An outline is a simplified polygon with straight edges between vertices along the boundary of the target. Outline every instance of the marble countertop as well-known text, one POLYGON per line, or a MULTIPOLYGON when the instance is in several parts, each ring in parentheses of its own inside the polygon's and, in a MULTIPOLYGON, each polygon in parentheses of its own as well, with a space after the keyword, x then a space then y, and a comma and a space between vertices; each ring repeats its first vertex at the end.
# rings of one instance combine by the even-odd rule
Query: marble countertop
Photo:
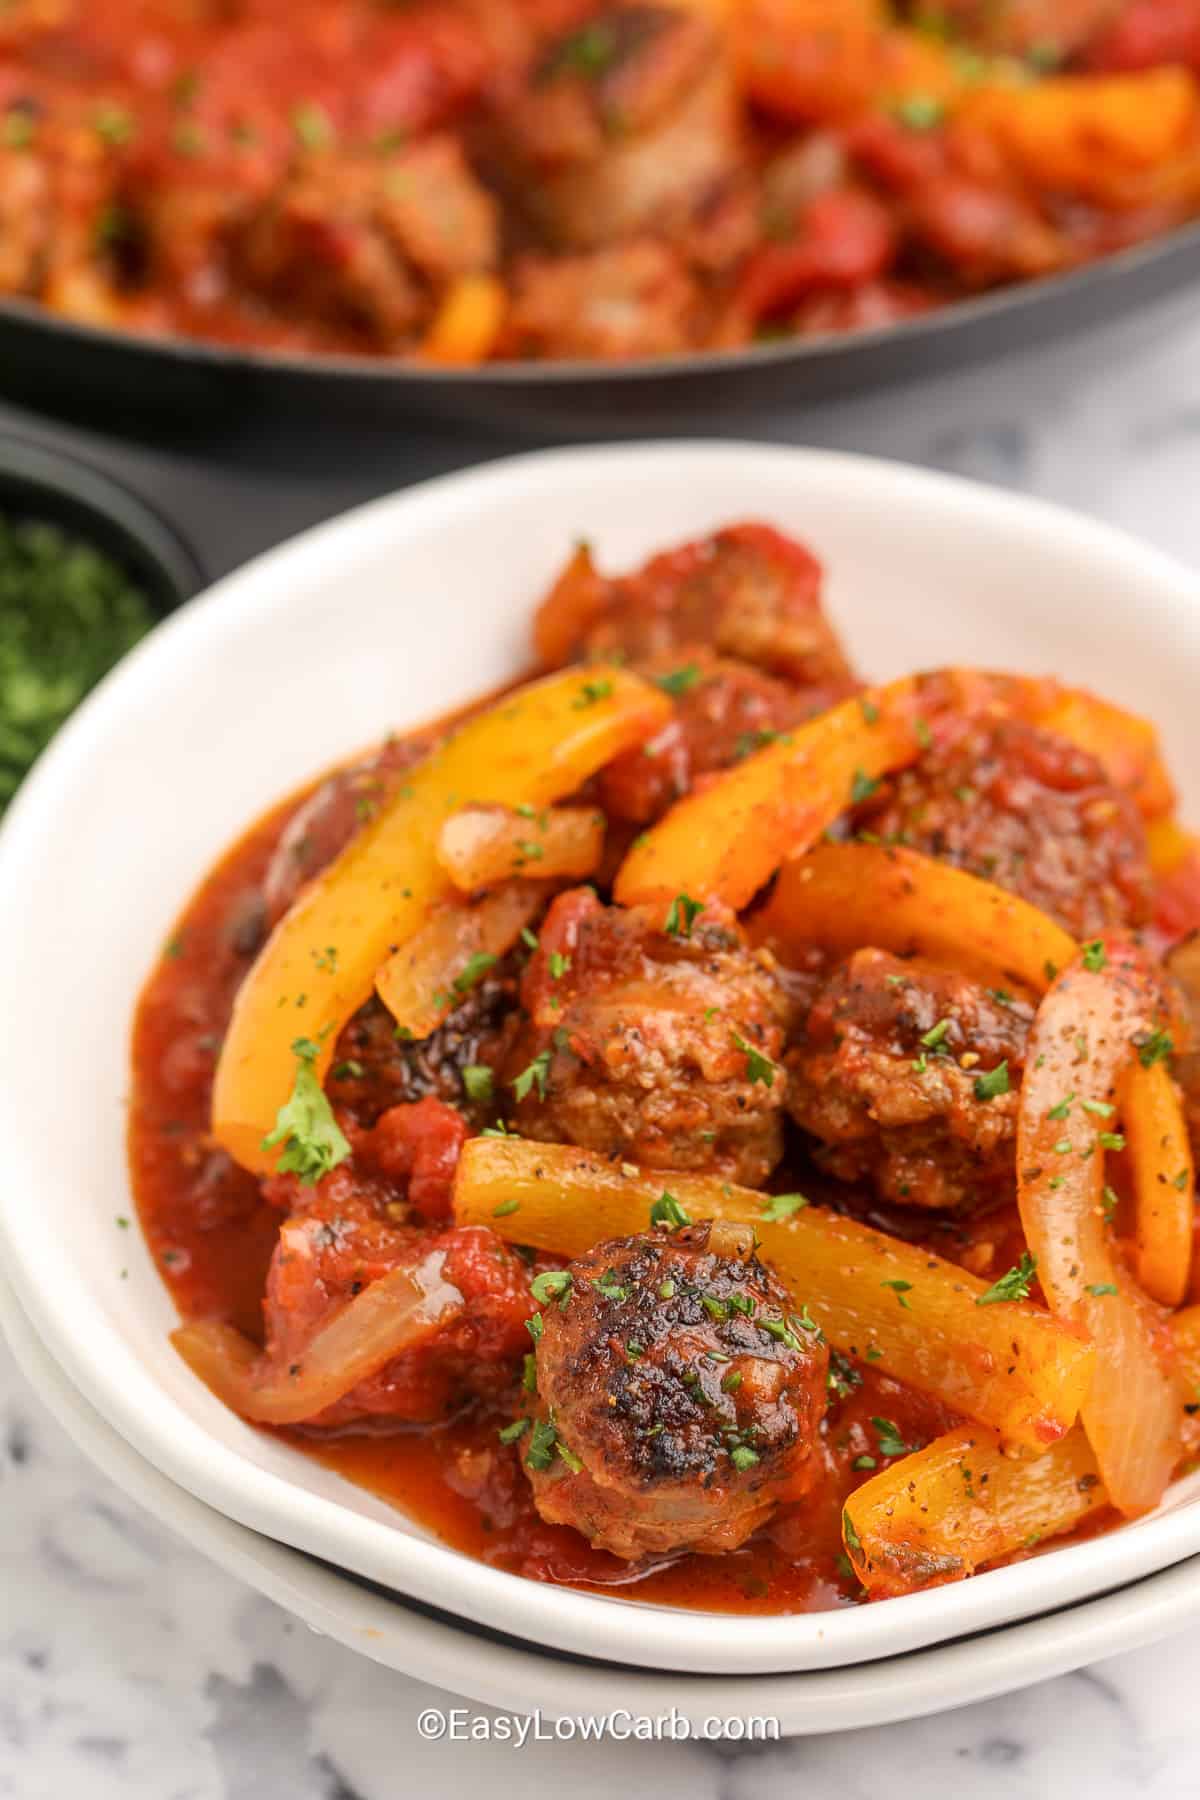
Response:
MULTIPOLYGON (((1112 1799, 1190 1800, 1198 1788, 1200 1725, 1194 1694, 1200 1629, 1032 1690, 909 1725, 749 1748, 662 1744, 538 1745, 422 1744, 415 1731, 416 1714, 439 1696, 315 1635, 192 1551, 97 1474, 41 1406, 0 1344, 0 1800, 388 1800, 418 1790, 447 1795, 484 1780, 492 1793, 568 1781, 575 1800, 608 1794, 633 1768, 666 1800, 766 1800, 792 1793, 917 1800, 952 1787, 957 1800, 1033 1800, 1055 1790, 1112 1799)), ((734 432, 897 456, 1041 495, 1108 518, 1200 567, 1200 294, 1117 329, 979 371, 826 409, 733 426, 734 432)), ((88 450, 161 504, 200 545, 214 574, 315 519, 402 482, 521 446, 456 434, 381 434, 355 445, 277 438, 248 422, 232 443, 150 450, 71 432, 0 404, 0 424, 88 450)))

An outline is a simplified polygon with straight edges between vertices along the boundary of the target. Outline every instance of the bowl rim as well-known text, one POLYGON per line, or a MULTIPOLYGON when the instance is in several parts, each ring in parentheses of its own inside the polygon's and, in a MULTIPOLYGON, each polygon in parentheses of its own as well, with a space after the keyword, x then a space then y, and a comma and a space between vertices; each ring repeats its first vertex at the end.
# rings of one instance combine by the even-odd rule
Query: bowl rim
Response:
POLYGON ((823 1735, 925 1717, 998 1696, 1065 1673, 1103 1656, 1139 1648, 1181 1629, 1200 1612, 1200 1556, 1106 1594, 959 1640, 848 1669, 767 1676, 680 1675, 608 1666, 493 1637, 472 1623, 417 1610, 400 1597, 236 1523, 173 1483, 135 1450, 79 1393, 42 1343, 6 1280, 0 1274, 0 1331, 34 1392, 85 1455, 132 1500, 227 1572, 341 1645, 402 1674, 443 1686, 477 1703, 528 1714, 531 1695, 543 1713, 555 1717, 623 1707, 652 1716, 674 1708, 700 1729, 718 1706, 725 1716, 778 1716, 782 1735, 823 1735))
MULTIPOLYGON (((761 1673, 867 1662, 1110 1588, 1200 1550, 1200 1504, 1183 1504, 1092 1541, 1052 1549, 1039 1558, 878 1607, 764 1618, 671 1609, 539 1584, 486 1566, 440 1543, 414 1538, 255 1465, 176 1409, 103 1312, 78 1269, 64 1264, 47 1216, 20 1197, 37 1189, 37 1157, 0 1081, 0 1124, 14 1148, 9 1180, 0 1186, 0 1257, 39 1335, 79 1390, 163 1474, 240 1523, 416 1597, 537 1642, 625 1664, 635 1637, 638 1660, 663 1669, 761 1673)), ((1194 576, 1174 560, 1112 528, 1049 504, 947 475, 843 453, 724 441, 561 448, 510 458, 376 500, 264 554, 173 615, 98 687, 40 761, 11 808, 0 837, 0 930, 21 941, 23 866, 38 861, 42 817, 54 811, 56 796, 90 780, 109 728, 141 690, 193 668, 225 638, 234 618, 269 622, 285 609, 292 572, 334 580, 361 536, 435 526, 453 542, 473 504, 498 505, 533 484, 540 504, 550 503, 555 469, 601 493, 606 470, 664 484, 685 480, 689 468, 724 474, 734 459, 743 480, 757 468, 792 477, 823 475, 853 485, 865 506, 874 492, 894 502, 913 496, 958 522, 989 520, 1034 541, 1118 568, 1161 619, 1200 646, 1194 576)), ((230 819, 230 841, 245 820, 230 819)))

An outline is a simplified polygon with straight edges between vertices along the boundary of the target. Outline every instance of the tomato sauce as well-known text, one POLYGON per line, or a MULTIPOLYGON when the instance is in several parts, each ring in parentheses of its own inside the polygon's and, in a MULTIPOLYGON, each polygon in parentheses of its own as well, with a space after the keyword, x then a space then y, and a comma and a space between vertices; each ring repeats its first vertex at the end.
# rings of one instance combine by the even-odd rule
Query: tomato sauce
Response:
MULTIPOLYGON (((513 1410, 481 1402, 436 1426, 397 1426, 378 1420, 371 1426, 321 1433, 297 1428, 278 1433, 301 1452, 394 1505, 451 1545, 488 1564, 530 1578, 585 1588, 631 1587, 645 1601, 745 1613, 801 1613, 854 1603, 860 1593, 842 1549, 840 1518, 844 1497, 883 1464, 877 1420, 887 1424, 908 1447, 926 1442, 954 1422, 946 1409, 872 1370, 837 1359, 821 1447, 826 1477, 804 1501, 782 1507, 767 1527, 739 1551, 723 1556, 684 1555, 658 1566, 629 1565, 537 1516, 515 1446, 501 1446, 496 1435, 513 1410)), ((134 1198, 145 1239, 183 1320, 226 1321, 261 1342, 263 1293, 282 1215, 264 1200, 258 1180, 237 1167, 210 1139, 209 1113, 216 1060, 238 986, 251 965, 264 931, 261 889, 273 852, 298 802, 293 797, 252 827, 211 872, 182 914, 146 985, 134 1024, 129 1153, 134 1198)), ((969 1262, 1008 1254, 1003 1233, 977 1225, 939 1234, 938 1249, 969 1262)))

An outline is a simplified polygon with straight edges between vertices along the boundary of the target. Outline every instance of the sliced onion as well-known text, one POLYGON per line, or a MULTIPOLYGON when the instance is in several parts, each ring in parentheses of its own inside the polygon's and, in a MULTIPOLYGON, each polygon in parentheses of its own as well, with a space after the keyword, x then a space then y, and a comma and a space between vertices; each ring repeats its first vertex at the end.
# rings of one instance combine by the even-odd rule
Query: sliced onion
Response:
POLYGON ((282 1368, 234 1327, 213 1322, 185 1324, 172 1334, 172 1343, 189 1366, 216 1396, 247 1420, 272 1425, 298 1424, 323 1412, 401 1353, 413 1348, 464 1311, 463 1296, 442 1275, 443 1252, 436 1252, 417 1269, 397 1268, 371 1284, 317 1333, 299 1359, 282 1368))
POLYGON ((1144 1512, 1159 1501, 1179 1452, 1182 1396, 1176 1379, 1159 1356, 1153 1309, 1117 1260, 1104 1218, 1104 1138, 1115 1125, 1118 1083, 1135 1056, 1135 1045, 1155 1021, 1157 994, 1153 972, 1137 946, 1108 943, 1098 968, 1096 951, 1086 950, 1059 975, 1039 1007, 1027 1048, 1018 1124, 1018 1193, 1023 1226, 1048 1303, 1056 1316, 1086 1329, 1097 1351, 1096 1375, 1080 1414, 1112 1503, 1126 1514, 1144 1512))

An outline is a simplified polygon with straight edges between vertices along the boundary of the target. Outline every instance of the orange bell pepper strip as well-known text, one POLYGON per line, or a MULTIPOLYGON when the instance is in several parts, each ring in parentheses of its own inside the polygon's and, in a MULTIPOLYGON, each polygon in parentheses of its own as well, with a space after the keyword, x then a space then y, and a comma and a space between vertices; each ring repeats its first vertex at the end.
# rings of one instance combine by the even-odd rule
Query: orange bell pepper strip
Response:
POLYGON ((507 295, 504 283, 497 277, 483 272, 458 277, 451 285, 440 303, 420 348, 421 360, 447 366, 474 366, 488 359, 499 340, 507 309, 507 295))
POLYGON ((878 778, 915 760, 922 746, 918 714, 919 678, 907 677, 837 705, 721 774, 708 786, 683 798, 633 846, 617 876, 614 892, 619 904, 632 905, 684 892, 704 900, 720 900, 736 911, 745 906, 785 859, 801 854, 878 778))
POLYGON ((1122 1146, 1114 1130, 1118 1085, 1154 1027, 1157 1004, 1155 976, 1142 952, 1133 944, 1097 941, 1057 977, 1038 1010, 1028 1044, 1018 1118, 1018 1200, 1026 1238, 1052 1312, 1083 1329, 1098 1351, 1095 1386, 1082 1408, 1082 1419, 1112 1503, 1129 1515, 1150 1509, 1160 1499, 1179 1451, 1180 1395, 1177 1380, 1163 1361, 1154 1312, 1129 1283, 1115 1256, 1105 1221, 1105 1150, 1122 1146))
POLYGON ((783 867, 771 896, 751 925, 755 940, 786 949, 817 946, 841 957, 866 946, 946 961, 987 982, 1009 981, 1042 992, 1052 971, 1069 963, 1078 948, 1072 937, 1036 906, 987 881, 913 850, 860 842, 822 844, 783 867))
POLYGON ((1023 1301, 979 1304, 989 1286, 952 1263, 864 1225, 803 1204, 781 1220, 766 1195, 709 1177, 646 1171, 567 1146, 536 1143, 510 1136, 472 1139, 465 1145, 456 1176, 455 1215, 460 1224, 486 1224, 509 1240, 576 1258, 604 1239, 630 1236, 648 1229, 651 1206, 668 1190, 691 1218, 753 1226, 762 1251, 798 1304, 806 1304, 835 1347, 995 1428, 1008 1439, 1039 1451, 1068 1432, 1091 1385, 1093 1351, 1073 1326, 1059 1324, 1042 1308, 1023 1301))
POLYGON ((1187 1294, 1193 1250, 1195 1179, 1192 1153, 1179 1097, 1165 1063, 1158 1061, 1148 1067, 1132 1063, 1122 1081, 1119 1108, 1122 1129, 1129 1147, 1135 1199, 1136 1269, 1140 1286, 1156 1301, 1172 1308, 1180 1306, 1187 1294))
POLYGON ((403 784, 324 872, 305 888, 276 928, 240 988, 217 1066, 213 1097, 212 1134, 240 1165, 260 1174, 273 1170, 278 1154, 263 1145, 290 1093, 297 1065, 292 1045, 301 1037, 320 1047, 312 1066, 320 1076, 342 1026, 370 995, 379 968, 425 922, 431 908, 452 891, 436 855, 438 833, 449 812, 468 802, 544 806, 571 793, 613 757, 654 735, 671 715, 668 697, 624 668, 598 666, 565 671, 519 689, 460 725, 427 759, 412 768, 403 784))

